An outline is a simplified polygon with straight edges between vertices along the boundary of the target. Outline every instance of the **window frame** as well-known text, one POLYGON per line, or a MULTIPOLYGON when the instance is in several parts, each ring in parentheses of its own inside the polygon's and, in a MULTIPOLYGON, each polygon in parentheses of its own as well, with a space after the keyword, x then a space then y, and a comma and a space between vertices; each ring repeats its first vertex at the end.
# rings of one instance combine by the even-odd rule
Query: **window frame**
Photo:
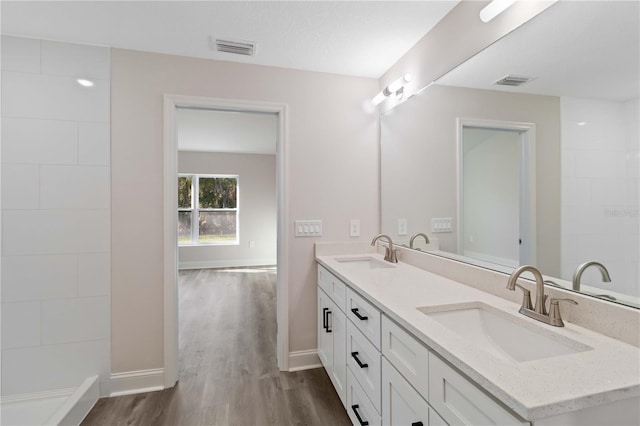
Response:
POLYGON ((182 208, 178 206, 177 211, 179 216, 179 212, 191 212, 191 242, 180 242, 178 236, 178 246, 227 246, 240 244, 240 223, 239 219, 240 199, 240 182, 239 175, 229 174, 209 174, 187 173, 179 173, 177 178, 186 177, 191 177, 191 208, 182 208), (199 188, 200 178, 220 178, 235 179, 236 183, 236 208, 199 208, 199 188), (236 224, 235 240, 231 241, 207 242, 200 242, 199 216, 201 212, 235 212, 236 224))

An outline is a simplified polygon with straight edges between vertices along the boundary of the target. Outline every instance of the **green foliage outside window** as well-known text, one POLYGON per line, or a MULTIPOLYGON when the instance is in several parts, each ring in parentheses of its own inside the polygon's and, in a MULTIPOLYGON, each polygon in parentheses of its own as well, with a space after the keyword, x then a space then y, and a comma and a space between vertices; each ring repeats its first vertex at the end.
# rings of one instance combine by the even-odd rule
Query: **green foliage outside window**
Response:
POLYGON ((214 243, 233 242, 237 241, 237 222, 238 218, 237 187, 238 177, 206 176, 178 176, 178 240, 180 244, 199 243, 214 243))
POLYGON ((237 180, 234 178, 219 178, 201 177, 199 180, 199 207, 202 208, 222 209, 231 208, 236 208, 237 180))
POLYGON ((192 207, 191 195, 192 187, 192 176, 179 176, 178 179, 178 208, 189 209, 192 207))

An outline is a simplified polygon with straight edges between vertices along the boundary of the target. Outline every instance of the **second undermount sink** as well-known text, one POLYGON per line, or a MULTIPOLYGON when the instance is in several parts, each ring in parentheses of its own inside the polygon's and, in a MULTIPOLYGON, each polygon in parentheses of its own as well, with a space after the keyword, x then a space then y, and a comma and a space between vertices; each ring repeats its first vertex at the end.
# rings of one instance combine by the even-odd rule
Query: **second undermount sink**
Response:
POLYGON ((536 325, 531 324, 527 321, 479 302, 418 308, 422 312, 474 346, 502 360, 513 362, 522 362, 582 352, 593 348, 536 325))
POLYGON ((376 258, 368 256, 362 257, 350 257, 336 258, 335 260, 339 263, 348 267, 361 271, 365 271, 378 269, 382 269, 395 268, 392 264, 376 258))

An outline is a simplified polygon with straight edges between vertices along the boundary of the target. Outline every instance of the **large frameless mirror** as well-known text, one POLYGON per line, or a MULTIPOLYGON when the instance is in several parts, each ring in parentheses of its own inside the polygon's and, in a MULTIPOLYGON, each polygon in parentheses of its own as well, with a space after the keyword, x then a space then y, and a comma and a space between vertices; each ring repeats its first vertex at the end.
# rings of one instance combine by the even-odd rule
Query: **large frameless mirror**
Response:
POLYGON ((639 129, 640 15, 639 2, 596 1, 574 2, 560 2, 435 81, 431 86, 381 116, 381 207, 382 231, 394 237, 394 241, 408 246, 412 234, 427 233, 432 244, 419 243, 415 248, 508 273, 521 264, 534 264, 552 284, 638 308, 640 299, 640 133, 639 129), (609 271, 610 283, 601 269, 609 271))

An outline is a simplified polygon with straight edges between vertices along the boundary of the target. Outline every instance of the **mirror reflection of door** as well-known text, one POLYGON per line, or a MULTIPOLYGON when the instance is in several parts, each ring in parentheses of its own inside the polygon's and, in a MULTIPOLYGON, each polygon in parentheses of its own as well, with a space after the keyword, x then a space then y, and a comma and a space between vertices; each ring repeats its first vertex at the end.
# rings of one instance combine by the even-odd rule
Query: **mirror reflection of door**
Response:
POLYGON ((526 153, 524 132, 520 130, 467 126, 463 125, 461 147, 461 205, 460 254, 480 260, 506 266, 515 267, 527 262, 529 249, 528 245, 526 216, 520 213, 527 210, 526 205, 527 190, 525 170, 526 153))

